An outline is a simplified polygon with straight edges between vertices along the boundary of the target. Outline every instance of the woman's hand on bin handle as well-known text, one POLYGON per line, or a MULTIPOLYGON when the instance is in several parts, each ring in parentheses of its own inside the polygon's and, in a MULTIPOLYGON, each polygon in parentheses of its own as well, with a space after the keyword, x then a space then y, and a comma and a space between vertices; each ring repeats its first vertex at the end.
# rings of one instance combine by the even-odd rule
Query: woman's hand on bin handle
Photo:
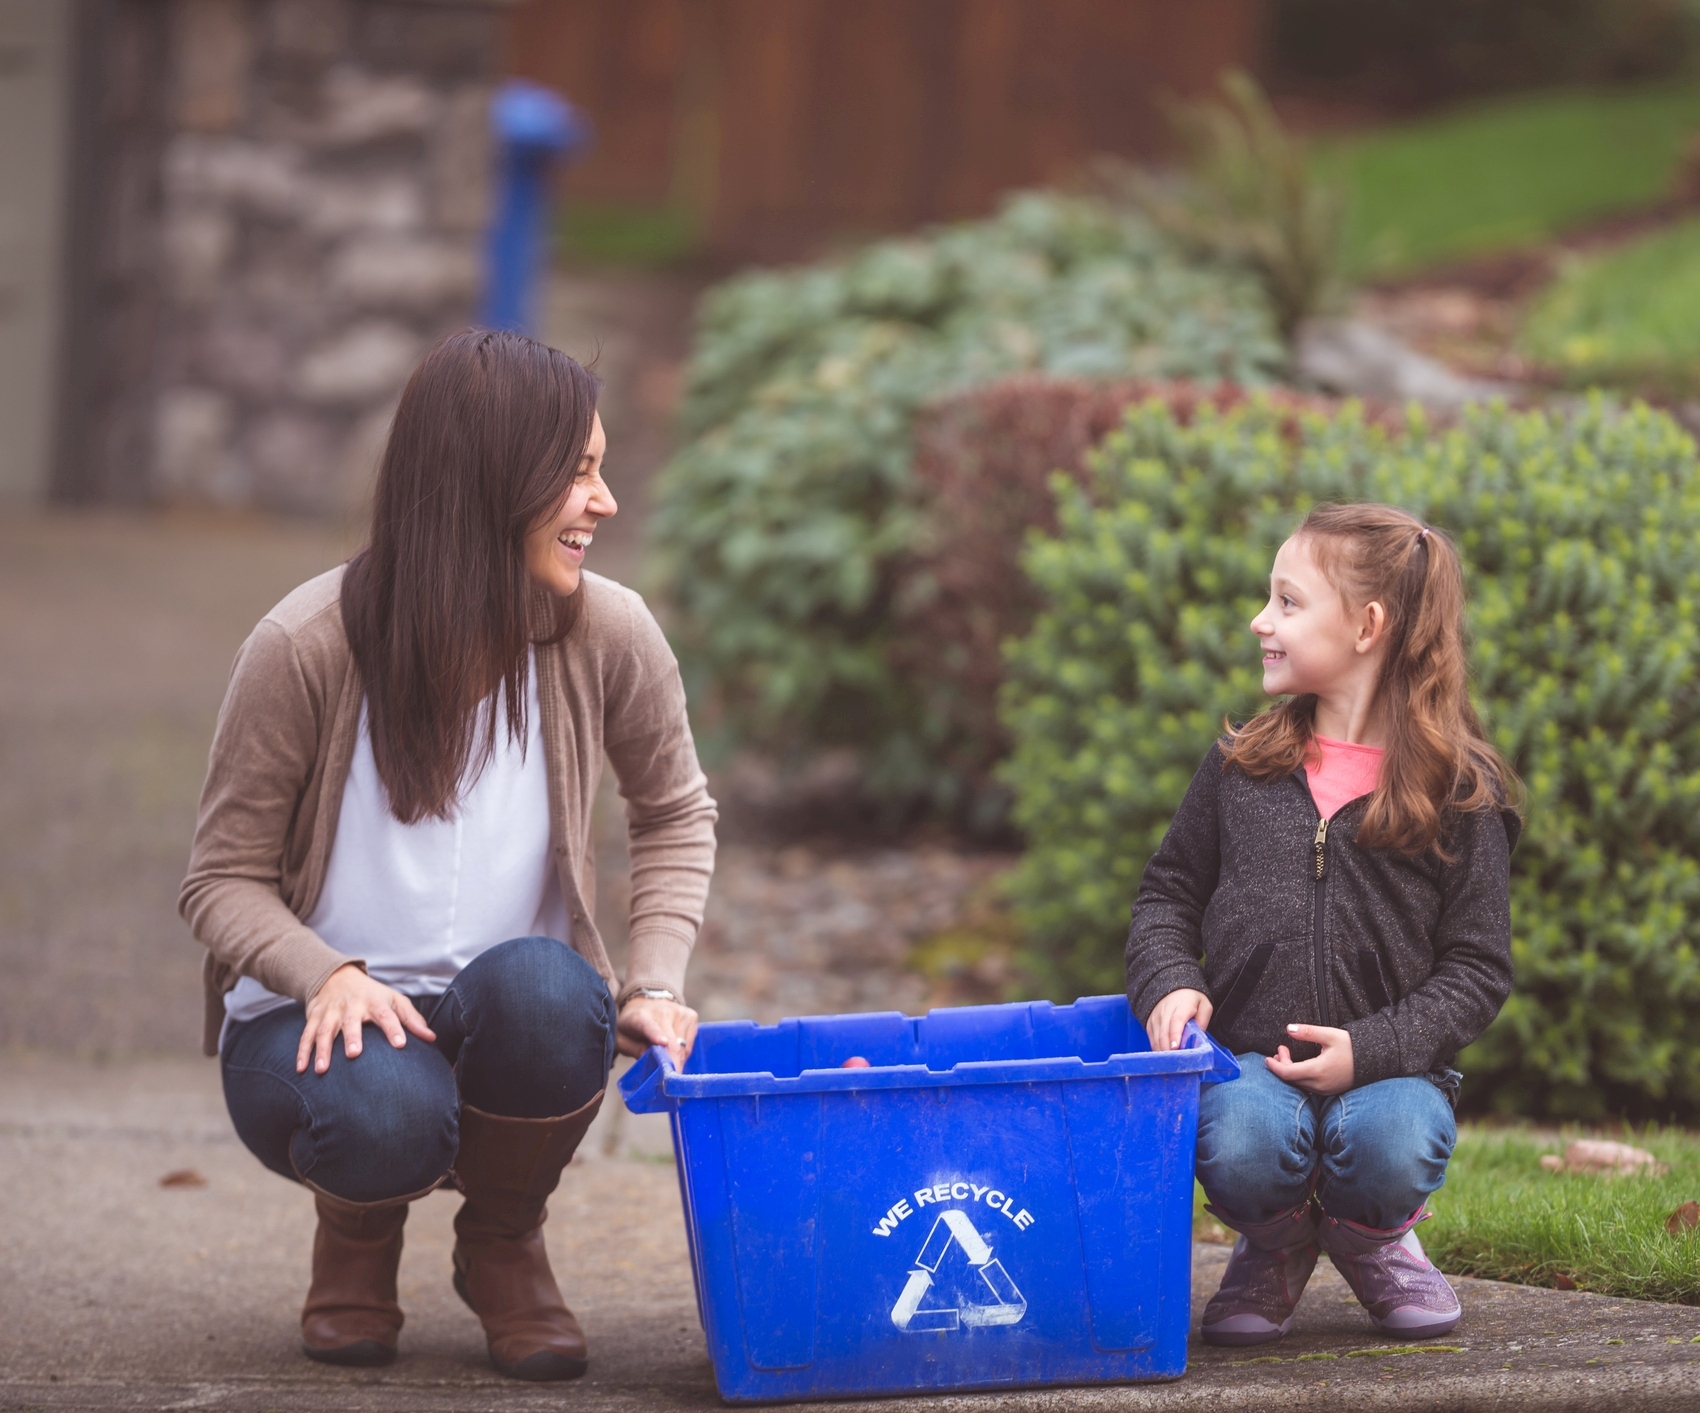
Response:
POLYGON ((621 1009, 617 1024, 617 1044, 621 1053, 638 1058, 652 1045, 664 1045, 677 1068, 683 1066, 693 1046, 699 1019, 696 1011, 678 1002, 662 999, 633 996, 621 1009))
POLYGON ((1208 995, 1194 989, 1179 989, 1164 996, 1151 1011, 1145 1023, 1152 1049, 1159 1052, 1174 1050, 1180 1045, 1186 1021, 1195 1019, 1202 1030, 1207 1030, 1214 1009, 1208 995))

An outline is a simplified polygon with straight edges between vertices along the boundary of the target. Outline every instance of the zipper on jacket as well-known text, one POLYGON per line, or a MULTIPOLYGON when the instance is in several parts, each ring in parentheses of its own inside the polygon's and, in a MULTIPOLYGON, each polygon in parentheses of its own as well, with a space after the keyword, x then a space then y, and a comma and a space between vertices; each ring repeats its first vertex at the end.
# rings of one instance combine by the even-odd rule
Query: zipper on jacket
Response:
POLYGON ((1324 946, 1325 893, 1326 856, 1325 851, 1329 822, 1328 818, 1321 818, 1314 837, 1315 862, 1313 941, 1313 953, 1320 1025, 1328 1027, 1331 1023, 1329 999, 1329 973, 1324 946))

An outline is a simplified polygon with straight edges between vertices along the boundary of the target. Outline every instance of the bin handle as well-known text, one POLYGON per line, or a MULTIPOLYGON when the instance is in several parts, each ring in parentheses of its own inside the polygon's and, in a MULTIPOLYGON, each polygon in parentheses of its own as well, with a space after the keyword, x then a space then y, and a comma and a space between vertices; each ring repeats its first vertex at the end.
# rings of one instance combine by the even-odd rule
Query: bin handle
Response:
POLYGON ((1235 1057, 1197 1024, 1196 1020, 1190 1019, 1184 1025, 1180 1049, 1207 1048, 1213 1052, 1211 1068, 1200 1077, 1202 1083, 1219 1083, 1234 1080, 1240 1076, 1241 1070, 1235 1057))
POLYGON ((629 1111, 635 1113, 671 1112, 677 1108, 677 1100, 664 1092, 664 1084, 667 1077, 677 1071, 666 1045, 653 1045, 628 1069, 618 1082, 622 1097, 629 1111))

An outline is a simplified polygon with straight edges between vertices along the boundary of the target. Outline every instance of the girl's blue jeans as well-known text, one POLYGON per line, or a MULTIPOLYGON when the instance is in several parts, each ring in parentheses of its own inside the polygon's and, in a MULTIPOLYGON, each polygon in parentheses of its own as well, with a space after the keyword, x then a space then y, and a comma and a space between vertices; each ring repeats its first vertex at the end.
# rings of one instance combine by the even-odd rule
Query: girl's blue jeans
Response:
POLYGON ((300 1003, 230 1026, 220 1053, 225 1099, 238 1135, 265 1166, 285 1177, 306 1179, 335 1196, 356 1202, 384 1201, 423 1192, 447 1174, 458 1152, 458 1120, 462 1101, 490 1114, 519 1118, 553 1118, 579 1109, 605 1087, 615 1046, 615 1007, 602 976, 571 948, 549 937, 529 937, 502 942, 468 963, 442 995, 412 998, 435 1033, 435 1044, 411 1035, 399 1050, 373 1024, 364 1026, 361 1054, 350 1062, 338 1037, 326 1074, 296 1073, 296 1055, 306 1016, 300 1003))
POLYGON ((1241 1078, 1203 1087, 1200 1098, 1197 1175, 1211 1203, 1234 1223, 1260 1224, 1297 1208, 1314 1192, 1326 1214, 1379 1230, 1394 1229, 1413 1215, 1442 1183, 1457 1134, 1453 1111, 1444 1093, 1427 1078, 1396 1078, 1371 1083, 1335 1096, 1317 1096, 1287 1084, 1268 1071, 1262 1054, 1240 1054, 1241 1078))

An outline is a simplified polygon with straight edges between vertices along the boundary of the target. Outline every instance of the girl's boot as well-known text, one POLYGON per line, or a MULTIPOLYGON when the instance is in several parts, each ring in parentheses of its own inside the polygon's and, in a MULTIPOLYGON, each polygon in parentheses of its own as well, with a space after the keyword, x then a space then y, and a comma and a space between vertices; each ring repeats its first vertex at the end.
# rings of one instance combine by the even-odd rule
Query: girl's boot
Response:
POLYGON ((313 1247, 311 1285, 301 1316, 303 1353, 318 1361, 340 1365, 373 1366, 390 1364, 395 1358, 397 1339, 404 1317, 397 1303, 396 1276, 403 1243, 403 1228, 411 1198, 372 1203, 347 1202, 313 1186, 319 1220, 313 1247))
POLYGON ((1219 1289, 1206 1306, 1200 1332, 1208 1344, 1239 1346, 1257 1344, 1279 1339, 1290 1330, 1294 1311, 1318 1257, 1317 1232, 1309 1202, 1266 1222, 1254 1224, 1232 1221, 1211 1205, 1205 1209, 1239 1234, 1219 1289))
POLYGON ((1443 1275, 1429 1261, 1413 1228, 1429 1214, 1421 1210, 1395 1229, 1375 1229, 1324 1215, 1320 1225, 1320 1245, 1347 1281, 1379 1330, 1399 1338, 1428 1339, 1450 1332, 1461 1319, 1461 1303, 1443 1275))
POLYGON ((499 1117, 462 1104, 459 1150, 454 1169, 467 1199, 454 1222, 457 1238, 453 1255, 455 1289, 478 1316, 485 1330, 491 1362, 504 1375, 537 1382, 577 1378, 587 1369, 588 1351, 582 1329, 564 1302, 548 1261, 542 1230, 548 1198, 598 1110, 603 1096, 601 1092, 573 1114, 542 1120, 499 1117))

